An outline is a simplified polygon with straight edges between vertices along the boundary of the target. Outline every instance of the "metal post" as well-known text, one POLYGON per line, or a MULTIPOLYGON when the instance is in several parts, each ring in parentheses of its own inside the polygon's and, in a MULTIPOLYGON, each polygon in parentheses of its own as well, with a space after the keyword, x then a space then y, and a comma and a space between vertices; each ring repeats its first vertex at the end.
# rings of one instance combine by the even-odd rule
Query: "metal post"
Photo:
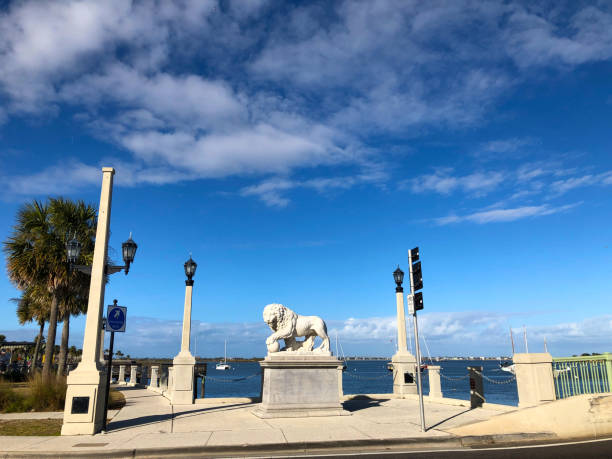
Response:
MULTIPOLYGON (((421 424, 421 431, 426 432, 425 422, 422 386, 421 369, 421 357, 419 341, 417 315, 413 305, 414 327, 415 342, 416 362, 417 385, 419 397, 420 416, 421 424)), ((408 251, 410 286, 410 295, 413 296, 414 294, 412 255, 410 251, 408 251)))
POLYGON ((109 358, 107 366, 107 371, 106 390, 104 407, 103 430, 106 431, 107 429, 107 423, 108 403, 109 397, 111 376, 112 370, 112 362, 114 342, 114 331, 111 331, 110 343, 109 348, 109 358))

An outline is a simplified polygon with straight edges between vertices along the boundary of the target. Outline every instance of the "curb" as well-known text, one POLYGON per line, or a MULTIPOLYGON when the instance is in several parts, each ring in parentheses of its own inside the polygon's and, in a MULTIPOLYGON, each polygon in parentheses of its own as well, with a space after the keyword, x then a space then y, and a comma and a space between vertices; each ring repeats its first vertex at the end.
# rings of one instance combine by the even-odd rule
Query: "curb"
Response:
POLYGON ((560 438, 550 432, 536 433, 492 435, 457 437, 426 438, 416 437, 392 439, 370 439, 335 441, 277 443, 249 445, 194 446, 174 448, 145 448, 85 451, 81 449, 77 451, 16 451, 3 453, 0 458, 10 459, 40 457, 109 458, 162 457, 176 457, 188 455, 231 455, 276 454, 309 453, 337 451, 344 452, 367 449, 373 452, 380 450, 390 451, 402 449, 411 450, 470 449, 475 448, 498 447, 510 445, 558 442, 560 438))

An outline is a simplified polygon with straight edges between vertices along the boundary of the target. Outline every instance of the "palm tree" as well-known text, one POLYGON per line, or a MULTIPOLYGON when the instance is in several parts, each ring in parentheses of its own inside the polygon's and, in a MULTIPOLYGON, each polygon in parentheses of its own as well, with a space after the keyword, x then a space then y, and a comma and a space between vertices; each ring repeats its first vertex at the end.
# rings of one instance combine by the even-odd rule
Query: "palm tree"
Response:
POLYGON ((48 379, 51 372, 60 300, 65 297, 72 285, 88 281, 82 273, 70 270, 66 262, 65 244, 68 234, 73 234, 83 246, 82 254, 86 258, 90 246, 93 253, 93 234, 95 234, 96 217, 95 208, 80 201, 76 203, 59 198, 51 198, 48 205, 35 200, 22 206, 17 213, 17 221, 12 233, 4 244, 4 250, 7 256, 7 269, 10 280, 20 289, 24 290, 31 286, 46 289, 50 297, 49 316, 49 324, 43 369, 43 378, 48 379))
MULTIPOLYGON (((78 234, 81 245, 81 257, 84 263, 90 265, 93 259, 94 241, 96 226, 96 212, 94 207, 90 205, 85 205, 82 201, 74 202, 61 198, 50 200, 50 209, 51 221, 54 227, 66 229, 74 235, 78 234)), ((61 343, 58 361, 57 376, 62 375, 65 370, 69 339, 69 328, 71 315, 78 315, 87 311, 90 277, 80 272, 73 272, 71 282, 63 287, 61 293, 60 307, 61 317, 63 322, 61 343)))
POLYGON ((18 304, 17 309, 17 316, 20 324, 23 325, 26 323, 35 321, 39 326, 39 331, 36 340, 32 364, 32 369, 36 368, 43 339, 43 335, 45 322, 49 320, 49 309, 50 299, 47 291, 42 289, 31 286, 26 289, 20 298, 11 300, 18 304))

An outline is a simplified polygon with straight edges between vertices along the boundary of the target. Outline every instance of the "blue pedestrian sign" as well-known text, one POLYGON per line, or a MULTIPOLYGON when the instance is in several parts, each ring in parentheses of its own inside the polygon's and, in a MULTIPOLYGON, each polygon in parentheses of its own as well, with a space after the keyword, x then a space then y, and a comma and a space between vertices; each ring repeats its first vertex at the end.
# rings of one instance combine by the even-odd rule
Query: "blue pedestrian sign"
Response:
POLYGON ((108 305, 107 311, 106 326, 106 330, 112 332, 125 332, 126 323, 127 307, 114 305, 108 305))

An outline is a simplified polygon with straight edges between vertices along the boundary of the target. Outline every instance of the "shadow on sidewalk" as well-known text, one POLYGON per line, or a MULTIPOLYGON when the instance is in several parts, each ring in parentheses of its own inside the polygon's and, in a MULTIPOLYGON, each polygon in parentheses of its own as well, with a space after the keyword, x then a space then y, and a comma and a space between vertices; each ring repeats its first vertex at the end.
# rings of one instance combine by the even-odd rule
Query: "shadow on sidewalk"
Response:
POLYGON ((371 398, 367 396, 358 396, 343 402, 343 406, 348 412, 353 412, 377 406, 380 406, 384 402, 388 401, 390 399, 377 399, 371 398))
POLYGON ((467 409, 463 411, 453 415, 447 418, 442 420, 435 424, 426 428, 426 431, 433 429, 437 427, 450 420, 460 416, 466 413, 471 411, 473 409, 467 409))
POLYGON ((250 403, 244 403, 240 404, 208 407, 170 413, 155 415, 147 415, 134 418, 126 419, 115 421, 111 421, 108 426, 108 432, 115 432, 131 428, 171 421, 175 419, 195 416, 209 412, 232 410, 242 408, 248 405, 253 405, 250 403))

